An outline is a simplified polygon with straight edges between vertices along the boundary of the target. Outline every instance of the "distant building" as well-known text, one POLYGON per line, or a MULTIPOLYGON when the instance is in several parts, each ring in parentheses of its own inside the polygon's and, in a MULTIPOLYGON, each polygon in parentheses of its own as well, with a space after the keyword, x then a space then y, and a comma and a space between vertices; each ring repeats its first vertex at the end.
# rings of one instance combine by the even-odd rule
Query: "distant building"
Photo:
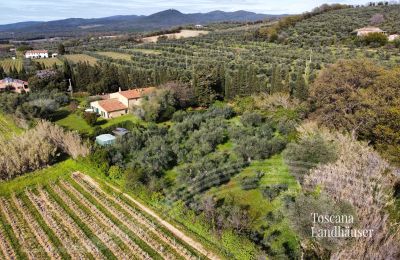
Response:
POLYGON ((109 118, 113 118, 121 116, 127 114, 129 109, 134 106, 140 105, 142 100, 143 96, 149 94, 155 90, 154 86, 149 88, 134 89, 125 91, 121 91, 114 93, 109 94, 108 98, 104 100, 95 101, 90 103, 91 109, 104 118, 108 119, 109 118))
POLYGON ((96 137, 96 143, 102 146, 106 146, 114 144, 116 140, 116 137, 110 134, 104 134, 96 137))
POLYGON ((25 53, 25 57, 28 59, 34 59, 47 58, 49 57, 48 52, 47 50, 29 50, 25 53))
POLYGON ((358 36, 365 36, 371 33, 379 33, 386 34, 386 31, 384 31, 377 27, 363 27, 365 28, 361 28, 354 31, 357 35, 358 36))
POLYGON ((52 53, 51 57, 52 55, 52 58, 54 58, 58 56, 58 53, 52 53))
POLYGON ((195 27, 196 29, 200 29, 205 27, 204 26, 200 24, 196 24, 195 27))
POLYGON ((389 35, 388 40, 390 41, 394 41, 398 39, 400 39, 400 35, 396 34, 392 34, 394 35, 389 35))
POLYGON ((0 80, 0 92, 7 91, 9 91, 21 94, 21 93, 25 93, 30 91, 29 87, 28 86, 28 82, 22 80, 10 78, 7 78, 0 80))
POLYGON ((36 72, 36 75, 37 77, 42 79, 47 78, 51 78, 56 76, 57 74, 57 72, 53 70, 47 69, 43 70, 40 70, 36 72))

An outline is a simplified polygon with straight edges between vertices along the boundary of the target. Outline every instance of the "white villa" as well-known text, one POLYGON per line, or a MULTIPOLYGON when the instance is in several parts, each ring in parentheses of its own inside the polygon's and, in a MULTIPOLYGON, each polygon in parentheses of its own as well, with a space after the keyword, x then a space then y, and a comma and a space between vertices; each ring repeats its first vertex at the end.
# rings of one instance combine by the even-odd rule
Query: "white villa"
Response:
POLYGON ((25 54, 25 58, 29 59, 33 59, 48 58, 49 56, 48 51, 46 50, 28 50, 25 54))
POLYGON ((109 94, 107 99, 91 102, 90 106, 92 110, 104 118, 108 119, 118 117, 127 114, 129 109, 140 104, 142 100, 143 96, 149 94, 155 90, 154 86, 148 88, 134 89, 125 91, 121 91, 114 93, 109 94))
POLYGON ((386 31, 384 31, 377 27, 363 27, 365 28, 361 28, 354 31, 356 34, 357 32, 357 36, 365 36, 371 33, 379 33, 386 34, 386 31))

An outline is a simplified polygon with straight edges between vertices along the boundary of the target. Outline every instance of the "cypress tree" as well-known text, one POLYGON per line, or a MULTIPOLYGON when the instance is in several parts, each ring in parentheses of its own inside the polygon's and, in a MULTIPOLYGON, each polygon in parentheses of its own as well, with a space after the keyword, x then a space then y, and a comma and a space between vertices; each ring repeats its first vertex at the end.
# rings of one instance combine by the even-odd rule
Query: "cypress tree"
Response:
POLYGON ((6 74, 2 66, 0 66, 0 79, 2 79, 6 77, 6 74))
POLYGON ((303 101, 307 100, 307 99, 309 95, 308 88, 304 77, 300 70, 297 75, 296 83, 295 85, 294 96, 300 100, 303 101))
POLYGON ((281 92, 285 91, 284 90, 283 80, 282 77, 281 70, 279 66, 275 66, 273 70, 271 86, 271 94, 281 92))

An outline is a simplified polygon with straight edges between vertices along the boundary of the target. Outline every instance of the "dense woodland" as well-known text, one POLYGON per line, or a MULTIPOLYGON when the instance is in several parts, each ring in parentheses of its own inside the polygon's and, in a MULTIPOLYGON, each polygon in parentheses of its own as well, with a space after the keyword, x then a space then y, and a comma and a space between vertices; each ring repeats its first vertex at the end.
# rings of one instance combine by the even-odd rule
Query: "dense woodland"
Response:
POLYGON ((28 80, 32 91, 26 94, 0 93, 0 108, 3 113, 13 116, 19 125, 29 129, 19 138, 4 141, 2 153, 12 150, 23 155, 18 162, 11 164, 6 159, 0 161, 10 171, 0 171, 3 180, 55 163, 68 155, 74 158, 82 156, 110 180, 124 183, 126 188, 154 207, 162 210, 221 250, 229 259, 256 259, 263 256, 273 259, 340 259, 395 259, 399 257, 400 232, 398 228, 400 216, 398 168, 400 148, 400 71, 399 62, 400 44, 376 37, 358 38, 351 33, 356 29, 368 25, 378 26, 391 33, 399 33, 400 6, 382 2, 363 7, 337 5, 323 6, 302 15, 285 17, 278 22, 265 22, 246 24, 222 24, 207 35, 183 39, 164 39, 156 43, 143 43, 131 37, 99 40, 88 37, 70 40, 56 46, 43 42, 38 46, 63 52, 58 64, 31 63, 21 69, 0 70, 0 76, 17 77, 28 80), (83 111, 91 96, 131 88, 157 86, 157 90, 146 97, 141 106, 129 112, 137 117, 137 121, 124 121, 104 127, 83 111), (376 227, 376 239, 364 238, 350 240, 310 238, 309 214, 315 212, 354 215, 357 221, 353 228, 376 227), (59 118, 68 115, 83 119, 90 125, 91 132, 76 134, 40 120, 44 119, 58 123, 59 118), (117 126, 130 130, 128 134, 118 139, 115 145, 103 148, 92 143, 95 135, 112 132, 117 126), (32 137, 42 144, 35 147, 42 156, 33 161, 26 160, 32 151, 25 148, 32 137), (97 62, 67 60, 70 54, 86 54, 97 62), (236 188, 235 193, 245 194, 246 200, 224 194, 226 186, 236 188), (36 73, 47 68, 53 72, 43 77, 36 73), (279 169, 281 176, 273 176, 274 167, 279 169), (72 81, 73 93, 68 90, 68 79, 72 81), (278 161, 276 166, 267 164, 278 161), (257 168, 258 164, 269 166, 257 168))

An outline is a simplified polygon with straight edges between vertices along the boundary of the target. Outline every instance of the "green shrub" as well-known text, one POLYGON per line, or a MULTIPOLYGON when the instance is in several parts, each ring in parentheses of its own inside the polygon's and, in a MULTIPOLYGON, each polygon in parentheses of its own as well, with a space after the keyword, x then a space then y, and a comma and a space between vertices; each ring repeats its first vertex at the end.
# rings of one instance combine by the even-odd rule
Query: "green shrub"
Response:
POLYGON ((90 112, 84 112, 82 115, 83 119, 91 126, 94 126, 96 124, 97 120, 98 117, 96 113, 90 112))
POLYGON ((278 185, 273 185, 264 187, 262 191, 263 196, 269 200, 270 201, 274 200, 275 198, 279 196, 281 192, 288 190, 288 185, 286 184, 276 184, 278 185))
POLYGON ((259 126, 262 124, 263 120, 263 116, 260 114, 256 112, 246 112, 242 115, 241 120, 241 121, 244 126, 253 126, 251 127, 259 126))
POLYGON ((367 35, 362 37, 361 40, 367 45, 374 47, 378 47, 386 45, 388 42, 388 38, 385 34, 379 33, 370 33, 367 35))
POLYGON ((291 171, 301 182, 304 175, 311 169, 315 167, 320 163, 326 163, 335 161, 337 157, 335 145, 329 141, 325 139, 318 133, 305 136, 296 142, 288 144, 286 149, 283 154, 286 162, 288 164, 291 171))
POLYGON ((120 167, 116 166, 115 167, 114 165, 110 167, 108 171, 108 176, 112 179, 120 179, 122 177, 123 173, 122 169, 120 167))

